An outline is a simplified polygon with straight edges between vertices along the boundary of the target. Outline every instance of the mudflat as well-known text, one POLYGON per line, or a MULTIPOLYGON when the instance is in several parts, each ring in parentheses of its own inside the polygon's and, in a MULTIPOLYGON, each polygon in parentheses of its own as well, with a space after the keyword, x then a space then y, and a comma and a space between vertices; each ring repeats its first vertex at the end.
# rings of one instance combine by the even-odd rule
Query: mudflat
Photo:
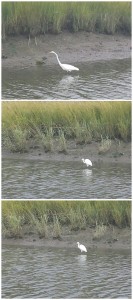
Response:
POLYGON ((80 162, 82 158, 89 158, 92 162, 93 163, 103 163, 101 162, 118 163, 131 164, 131 142, 126 142, 120 141, 116 139, 117 140, 111 141, 111 145, 109 149, 104 151, 104 148, 100 153, 100 142, 96 142, 94 141, 90 144, 83 144, 85 145, 76 144, 75 141, 67 141, 67 152, 63 153, 64 152, 59 151, 59 147, 58 143, 55 142, 53 149, 55 149, 51 152, 46 152, 32 141, 32 146, 30 143, 28 146, 27 153, 12 153, 5 148, 3 148, 2 158, 19 159, 47 161, 64 161, 68 162, 75 161, 80 162))
POLYGON ((100 234, 97 233, 97 229, 89 227, 84 230, 73 231, 68 227, 62 227, 62 233, 60 237, 56 237, 52 236, 52 232, 47 238, 40 238, 36 233, 30 232, 28 233, 27 227, 24 229, 23 227, 21 238, 2 238, 2 245, 14 245, 18 246, 19 245, 29 247, 29 246, 49 248, 60 248, 73 249, 73 251, 80 251, 77 247, 77 242, 83 243, 87 247, 88 251, 94 249, 99 249, 104 250, 108 249, 127 250, 131 250, 131 229, 128 227, 124 228, 120 228, 113 226, 104 226, 100 234))
POLYGON ((57 52, 62 63, 68 63, 92 62, 104 60, 120 59, 131 58, 131 37, 123 35, 115 35, 97 34, 85 32, 70 33, 66 31, 61 33, 57 35, 46 34, 46 35, 37 36, 35 43, 35 38, 31 38, 29 44, 28 37, 24 36, 8 37, 2 42, 2 66, 7 68, 13 67, 24 68, 34 66, 40 62, 42 62, 44 67, 50 65, 58 64, 57 63, 56 57, 48 52, 53 51, 57 52))

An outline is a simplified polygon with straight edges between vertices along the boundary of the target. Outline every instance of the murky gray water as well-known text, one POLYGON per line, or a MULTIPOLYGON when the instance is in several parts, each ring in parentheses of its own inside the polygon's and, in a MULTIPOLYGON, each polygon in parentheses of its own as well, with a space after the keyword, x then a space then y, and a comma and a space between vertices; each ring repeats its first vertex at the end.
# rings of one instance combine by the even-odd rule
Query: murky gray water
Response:
POLYGON ((86 168, 86 166, 81 162, 58 162, 31 160, 20 160, 4 159, 2 166, 2 198, 5 199, 103 199, 131 199, 131 168, 130 164, 104 163, 95 163, 91 170, 86 168))
POLYGON ((95 251, 90 249, 87 254, 83 255, 79 253, 77 248, 73 249, 40 248, 34 248, 10 246, 4 246, 2 254, 2 298, 60 298, 110 298, 131 298, 131 256, 129 251, 114 251, 110 250, 106 251, 95 251))
POLYGON ((27 68, 17 69, 3 69, 2 74, 2 99, 35 99, 56 100, 87 99, 91 100, 102 99, 111 99, 109 100, 122 99, 127 100, 131 99, 131 59, 123 59, 117 60, 106 61, 91 63, 82 63, 75 66, 79 67, 80 71, 75 73, 65 73, 58 65, 50 66, 39 66, 27 68))

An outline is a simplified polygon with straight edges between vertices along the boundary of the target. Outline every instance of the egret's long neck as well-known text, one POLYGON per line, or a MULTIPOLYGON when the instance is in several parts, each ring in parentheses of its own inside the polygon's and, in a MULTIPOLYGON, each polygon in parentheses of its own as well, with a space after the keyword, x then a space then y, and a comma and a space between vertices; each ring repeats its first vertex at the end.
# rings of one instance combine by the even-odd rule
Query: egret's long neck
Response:
POLYGON ((56 58, 57 56, 57 60, 59 64, 60 66, 61 64, 61 63, 59 59, 57 54, 55 52, 56 58))

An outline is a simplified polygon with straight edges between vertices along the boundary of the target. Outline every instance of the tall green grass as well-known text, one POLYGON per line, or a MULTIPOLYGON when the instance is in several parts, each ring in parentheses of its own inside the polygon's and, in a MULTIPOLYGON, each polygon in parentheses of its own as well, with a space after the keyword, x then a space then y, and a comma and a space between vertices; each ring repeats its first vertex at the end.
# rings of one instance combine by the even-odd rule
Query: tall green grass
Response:
POLYGON ((2 1, 2 22, 3 36, 7 35, 28 34, 33 34, 35 35, 49 33, 59 33, 63 30, 69 30, 74 32, 84 30, 91 32, 97 32, 111 34, 118 32, 129 34, 131 33, 131 1, 119 2, 67 2, 22 2, 6 2, 2 1))
POLYGON ((6 236, 13 236, 20 237, 22 234, 22 230, 24 226, 29 226, 31 230, 38 233, 40 237, 47 237, 49 228, 52 228, 54 237, 60 237, 63 226, 68 226, 72 230, 82 230, 87 228, 87 226, 105 226, 112 225, 116 226, 121 227, 131 226, 131 201, 65 201, 67 200, 59 201, 12 201, 2 201, 2 222, 3 234, 6 236))
POLYGON ((4 146, 14 152, 15 151, 23 152, 27 151, 27 146, 29 141, 34 140, 34 144, 38 144, 40 143, 46 152, 53 150, 53 140, 58 139, 59 151, 67 152, 67 140, 74 139, 76 143, 85 144, 90 143, 93 141, 103 141, 117 138, 126 141, 131 141, 131 101, 99 101, 95 102, 91 101, 86 102, 82 101, 76 102, 35 102, 27 101, 21 102, 17 101, 13 102, 8 101, 2 103, 2 138, 4 146))

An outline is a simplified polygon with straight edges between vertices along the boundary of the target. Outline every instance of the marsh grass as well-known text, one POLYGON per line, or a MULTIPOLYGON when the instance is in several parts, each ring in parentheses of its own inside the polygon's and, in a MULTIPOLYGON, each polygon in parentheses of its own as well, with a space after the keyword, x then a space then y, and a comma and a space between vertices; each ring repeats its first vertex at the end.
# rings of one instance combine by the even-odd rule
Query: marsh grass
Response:
POLYGON ((34 139, 38 147, 40 147, 46 152, 50 152, 48 151, 52 152, 53 148, 53 132, 52 127, 50 127, 44 130, 44 128, 41 129, 40 127, 35 124, 32 124, 32 136, 34 139))
POLYGON ((52 235, 55 238, 61 238, 63 226, 68 226, 70 230, 75 231, 84 230, 92 226, 96 228, 95 238, 101 238, 104 233, 105 235, 106 227, 109 226, 116 226, 120 228, 131 226, 131 201, 74 201, 65 201, 67 200, 59 201, 36 201, 12 201, 2 201, 2 223, 3 235, 14 237, 19 237, 23 235, 24 229, 23 231, 24 226, 30 226, 34 232, 35 232, 41 237, 47 238, 51 231, 49 228, 52 228, 52 235))
POLYGON ((66 29, 73 32, 84 30, 91 32, 97 32, 111 34, 118 32, 129 34, 131 33, 131 5, 130 1, 120 2, 62 2, 6 2, 2 1, 2 32, 3 38, 7 35, 12 35, 25 34, 32 35, 36 36, 40 34, 51 33, 57 34, 66 29))
POLYGON ((2 232, 3 230, 3 235, 6 237, 22 238, 23 236, 22 228, 23 224, 23 217, 19 215, 15 214, 9 214, 6 218, 6 220, 4 224, 3 225, 2 232))
POLYGON ((76 140, 75 138, 77 144, 81 144, 79 145, 91 143, 92 139, 91 131, 90 130, 88 125, 87 127, 87 125, 83 120, 82 127, 78 121, 76 121, 75 126, 75 136, 76 140))
POLYGON ((71 207, 68 217, 70 224, 70 229, 74 231, 81 230, 85 230, 86 228, 86 216, 83 214, 82 213, 80 207, 77 207, 76 211, 75 209, 74 211, 71 207))
POLYGON ((24 153, 28 151, 28 133, 26 129, 24 130, 22 130, 18 125, 18 127, 13 129, 8 132, 6 131, 7 130, 3 131, 3 134, 4 146, 12 152, 19 152, 24 153))
POLYGON ((131 140, 131 105, 130 101, 102 101, 95 102, 91 101, 86 102, 82 101, 76 102, 34 102, 21 102, 15 101, 13 102, 7 101, 2 103, 2 138, 3 144, 10 150, 23 152, 27 150, 27 142, 32 139, 36 139, 38 144, 43 147, 47 151, 53 151, 53 143, 54 139, 58 139, 59 143, 59 149, 64 152, 67 151, 67 140, 71 139, 75 140, 76 143, 83 144, 91 143, 93 141, 101 141, 102 136, 102 152, 110 146, 110 141, 117 138, 126 142, 131 140))

